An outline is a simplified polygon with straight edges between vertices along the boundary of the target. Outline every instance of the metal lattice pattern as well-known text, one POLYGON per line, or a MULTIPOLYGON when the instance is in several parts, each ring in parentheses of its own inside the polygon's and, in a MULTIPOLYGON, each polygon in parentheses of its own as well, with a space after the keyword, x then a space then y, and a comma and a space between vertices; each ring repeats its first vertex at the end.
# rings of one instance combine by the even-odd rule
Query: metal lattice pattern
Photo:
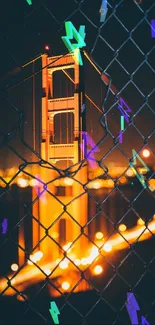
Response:
MULTIPOLYGON (((155 152, 154 148, 155 132, 155 110, 154 106, 155 94, 155 40, 151 36, 151 20, 155 19, 155 1, 143 0, 139 3, 133 0, 108 0, 108 12, 104 23, 100 23, 100 13, 101 1, 69 0, 59 2, 48 0, 32 0, 32 6, 23 0, 18 2, 6 1, 1 14, 1 42, 3 50, 1 54, 2 70, 0 82, 1 94, 0 151, 1 172, 0 179, 0 221, 2 225, 0 240, 0 272, 1 324, 51 324, 52 320, 49 311, 51 301, 55 301, 60 311, 59 320, 61 324, 131 324, 125 304, 128 292, 134 293, 140 309, 137 313, 140 325, 143 316, 153 325, 155 318, 154 306, 155 301, 154 206, 155 187, 154 178, 155 152), (71 21, 78 31, 81 24, 85 25, 86 43, 84 50, 86 105, 86 130, 99 149, 95 154, 98 173, 90 168, 88 159, 63 169, 45 160, 41 155, 39 144, 41 130, 38 122, 41 118, 37 109, 35 115, 33 109, 39 107, 41 100, 41 79, 42 75, 41 56, 45 42, 50 43, 49 56, 59 55, 66 56, 68 52, 61 38, 65 33, 65 21, 71 21), (80 224, 70 210, 70 206, 78 199, 78 195, 65 203, 61 199, 62 183, 67 177, 70 182, 77 182, 77 174, 88 165, 89 177, 87 182, 78 181, 79 186, 83 189, 81 196, 88 195, 88 221, 80 224), (56 235, 51 235, 53 227, 62 217, 65 212, 79 234, 66 249, 56 235), (41 199, 46 207, 48 197, 55 198, 55 204, 60 204, 62 209, 53 222, 47 221, 45 225, 34 213, 34 208, 41 199), (131 180, 132 171, 129 164, 134 162, 132 154, 133 148, 148 166, 148 171, 145 175, 146 189, 136 176, 131 180), (34 258, 34 254, 47 239, 53 243, 53 251, 59 248, 60 258, 49 260, 42 264, 41 256, 34 258), (119 110, 120 98, 124 98, 131 111, 128 115, 129 122, 124 121, 125 127, 122 133, 123 142, 119 143, 120 119, 121 114, 119 110), (92 249, 92 254, 87 258, 83 253, 75 259, 77 245, 81 240, 81 251, 85 251, 85 245, 92 249), (38 180, 35 193, 24 184, 38 180), (31 238, 35 225, 39 231, 40 241, 31 238), (52 194, 52 186, 59 181, 61 185, 57 187, 57 194, 52 194), (143 157, 142 153, 144 149, 150 150, 150 158, 143 157), (16 269, 10 274, 10 267, 13 263, 18 265, 16 269), (118 228, 123 223, 130 229, 118 228), (24 259, 22 263, 18 263, 19 256, 24 259), (42 176, 46 169, 46 181, 42 176), (36 137, 33 137, 35 124, 36 137), (103 190, 98 186, 104 183, 103 190), (25 180, 19 181, 20 176, 25 180), (94 236, 98 231, 98 238, 94 236)), ((61 97, 69 97, 72 92, 73 75, 69 74, 70 86, 65 79, 64 88, 58 77, 55 93, 60 92, 61 97)), ((134 166, 138 173, 137 166, 143 167, 137 157, 138 164, 134 166)), ((47 208, 48 221, 52 212, 47 208)), ((65 231, 65 226, 62 222, 62 235, 65 231)))

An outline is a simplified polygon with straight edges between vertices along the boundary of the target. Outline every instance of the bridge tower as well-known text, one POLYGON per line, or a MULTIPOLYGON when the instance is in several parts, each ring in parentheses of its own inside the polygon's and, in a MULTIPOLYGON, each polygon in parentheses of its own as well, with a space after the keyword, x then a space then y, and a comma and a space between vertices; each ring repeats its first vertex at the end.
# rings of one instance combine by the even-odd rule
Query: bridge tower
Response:
MULTIPOLYGON (((79 162, 85 157, 80 147, 83 142, 82 137, 82 131, 86 131, 86 109, 82 109, 85 107, 84 78, 83 66, 79 66, 75 61, 73 55, 69 54, 63 57, 59 56, 48 57, 45 53, 42 57, 42 110, 42 124, 41 157, 55 167, 56 161, 66 160, 70 160, 73 165, 77 164, 72 170, 77 170, 79 166, 79 162), (74 134, 72 143, 54 143, 54 134, 55 118, 58 113, 73 113, 74 134), (73 69, 74 73, 74 94, 72 97, 58 98, 54 98, 54 80, 53 75, 59 70, 63 71, 66 75, 68 69, 73 69)), ((48 231, 49 236, 45 236, 45 229, 33 220, 33 248, 42 239, 39 249, 43 252, 44 260, 51 261, 60 257, 60 250, 59 246, 55 244, 51 238, 54 238, 61 246, 69 242, 73 242, 81 233, 81 226, 85 225, 88 219, 88 196, 85 192, 82 185, 86 183, 88 179, 87 172, 87 163, 86 166, 81 168, 74 177, 74 181, 70 178, 72 185, 63 187, 64 192, 63 195, 57 194, 58 190, 56 182, 63 182, 64 178, 60 180, 60 176, 57 171, 50 169, 41 167, 39 176, 42 181, 46 183, 52 181, 47 187, 51 194, 45 192, 43 201, 40 196, 38 206, 36 203, 33 207, 33 214, 44 227, 48 228, 53 222, 54 224, 48 231), (53 181, 57 178, 55 184, 53 181), (64 204, 66 207, 64 210, 64 204)), ((83 234, 76 242, 76 252, 77 258, 83 256, 86 238, 83 234)), ((87 226, 84 231, 87 235, 87 226)))

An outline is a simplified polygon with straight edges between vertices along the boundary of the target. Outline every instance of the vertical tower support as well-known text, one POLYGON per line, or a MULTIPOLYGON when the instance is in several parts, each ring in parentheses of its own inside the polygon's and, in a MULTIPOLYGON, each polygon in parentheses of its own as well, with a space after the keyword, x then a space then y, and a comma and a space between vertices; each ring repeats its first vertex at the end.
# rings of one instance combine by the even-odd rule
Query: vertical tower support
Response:
MULTIPOLYGON (((83 71, 84 67, 77 64, 74 59, 73 55, 69 54, 64 57, 60 56, 48 57, 45 53, 42 57, 42 116, 42 132, 41 157, 53 165, 58 161, 63 160, 71 160, 73 165, 79 163, 84 157, 80 145, 82 142, 82 131, 85 131, 86 109, 83 109, 85 104, 84 84, 83 71), (73 112, 74 116, 74 139, 73 143, 59 144, 54 143, 51 139, 54 139, 54 132, 55 114, 73 112), (67 75, 67 69, 74 69, 74 96, 62 98, 53 98, 54 82, 53 75, 56 71, 61 70, 67 75)), ((72 194, 70 194, 69 187, 65 187, 65 195, 61 196, 56 195, 56 185, 52 183, 60 175, 55 171, 44 168, 40 168, 40 177, 44 183, 51 181, 50 185, 47 186, 52 195, 46 192, 44 195, 44 202, 40 196, 39 202, 38 217, 35 209, 34 213, 44 227, 48 228, 53 222, 54 224, 48 231, 49 236, 40 242, 40 249, 43 253, 45 259, 52 261, 60 257, 60 249, 58 245, 53 242, 51 238, 54 238, 59 244, 61 243, 60 232, 60 220, 64 219, 66 224, 65 231, 65 243, 74 241, 81 233, 81 226, 85 225, 88 219, 88 196, 85 192, 82 185, 87 182, 87 166, 81 168, 74 177, 74 180, 71 179, 72 185, 72 194), (57 221, 55 220, 60 216, 62 217, 57 221), (69 214, 75 219, 73 220, 69 215, 69 214), (84 194, 80 196, 83 192, 84 194)), ((42 226, 38 232, 36 220, 33 224, 33 248, 37 243, 37 237, 34 233, 38 233, 38 240, 42 240, 45 235, 45 230, 42 226)), ((84 235, 76 241, 75 245, 76 255, 79 257, 83 256, 84 244, 86 247, 86 240, 84 235)), ((71 168, 77 170, 79 166, 71 168)), ((87 226, 84 231, 87 235, 87 226)), ((61 183, 65 180, 61 178, 61 183)))

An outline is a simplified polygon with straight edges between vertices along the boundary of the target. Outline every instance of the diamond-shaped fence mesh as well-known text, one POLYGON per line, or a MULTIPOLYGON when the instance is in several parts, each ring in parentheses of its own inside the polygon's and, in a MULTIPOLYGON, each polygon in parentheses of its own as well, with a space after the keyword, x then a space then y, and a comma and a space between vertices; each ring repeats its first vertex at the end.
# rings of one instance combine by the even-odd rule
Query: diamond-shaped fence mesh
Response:
POLYGON ((151 0, 108 0, 106 13, 106 1, 96 0, 68 0, 64 1, 44 0, 8 0, 1 3, 0 35, 1 43, 1 55, 0 94, 1 104, 0 137, 0 324, 155 324, 155 318, 155 179, 154 175, 155 165, 155 86, 155 2, 151 0), (76 44, 80 42, 71 31, 75 26, 78 36, 85 44, 77 53, 76 44), (73 50, 70 55, 63 38, 68 33, 68 42, 73 50), (65 29, 66 22, 70 22, 71 29, 65 29))

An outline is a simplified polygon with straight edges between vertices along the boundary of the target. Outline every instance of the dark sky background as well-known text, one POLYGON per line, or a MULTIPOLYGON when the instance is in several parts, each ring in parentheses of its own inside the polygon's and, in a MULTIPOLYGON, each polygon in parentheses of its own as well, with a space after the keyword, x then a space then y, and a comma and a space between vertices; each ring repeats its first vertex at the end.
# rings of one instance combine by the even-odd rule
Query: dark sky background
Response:
MULTIPOLYGON (((151 157, 145 162, 150 166, 155 165, 154 155, 155 151, 154 143, 155 137, 154 131, 155 119, 155 38, 151 38, 151 20, 155 18, 155 2, 150 0, 143 0, 139 7, 133 0, 113 1, 108 1, 108 12, 105 23, 101 25, 99 12, 101 1, 92 1, 88 0, 80 1, 68 0, 64 1, 42 0, 32 0, 33 5, 29 6, 25 0, 10 1, 2 2, 0 16, 1 63, 0 76, 1 117, 0 124, 0 144, 4 143, 4 134, 10 133, 14 126, 19 125, 19 110, 23 110, 25 117, 23 125, 24 137, 26 145, 21 142, 19 132, 12 132, 13 139, 8 142, 21 156, 20 158, 5 145, 0 148, 0 168, 8 168, 19 165, 22 161, 22 157, 28 161, 37 160, 27 145, 33 147, 32 126, 32 78, 15 85, 32 74, 32 64, 22 69, 21 68, 25 63, 45 52, 45 44, 50 46, 49 55, 57 55, 69 53, 60 37, 66 35, 64 26, 65 21, 71 21, 78 31, 80 25, 85 25, 86 38, 85 39, 86 45, 85 49, 90 55, 101 71, 105 71, 112 78, 112 82, 119 91, 119 95, 125 99, 132 111, 133 122, 123 135, 123 142, 120 146, 122 153, 109 134, 99 147, 100 152, 96 154, 96 159, 101 159, 109 152, 104 162, 108 166, 112 163, 118 166, 128 166, 128 157, 132 158, 132 149, 138 150, 148 143, 147 147, 151 150, 151 157), (7 73, 15 68, 14 74, 7 73)), ((105 95, 106 89, 99 75, 85 59, 85 84, 86 92, 100 108, 105 95)), ((100 113, 87 99, 86 103, 87 115, 87 131, 95 143, 99 142, 105 134, 104 128, 99 124, 100 113)), ((114 137, 118 136, 120 128, 120 114, 114 96, 110 93, 106 102, 105 107, 109 131, 114 137)), ((39 151, 41 98, 41 71, 35 75, 36 133, 36 150, 39 151)), ((73 87, 61 71, 54 75, 55 88, 54 97, 72 96, 73 87)), ((35 73, 41 69, 41 61, 39 58, 34 65, 35 73)))

